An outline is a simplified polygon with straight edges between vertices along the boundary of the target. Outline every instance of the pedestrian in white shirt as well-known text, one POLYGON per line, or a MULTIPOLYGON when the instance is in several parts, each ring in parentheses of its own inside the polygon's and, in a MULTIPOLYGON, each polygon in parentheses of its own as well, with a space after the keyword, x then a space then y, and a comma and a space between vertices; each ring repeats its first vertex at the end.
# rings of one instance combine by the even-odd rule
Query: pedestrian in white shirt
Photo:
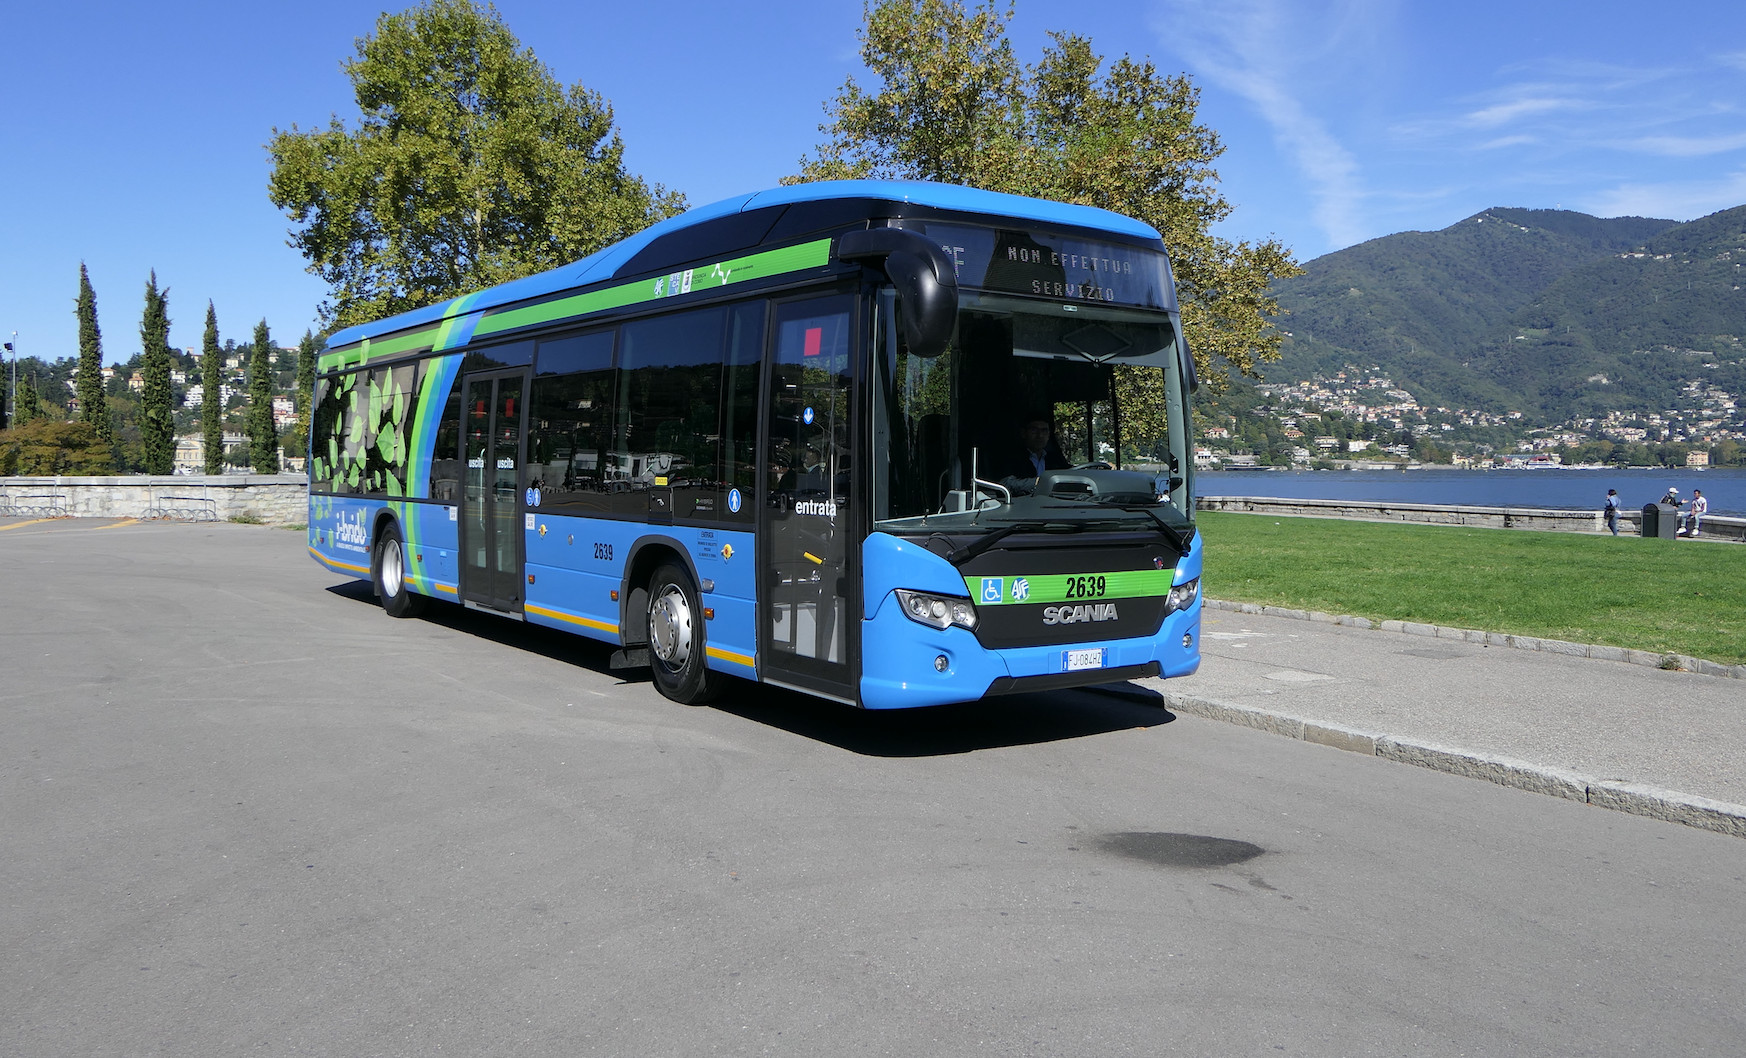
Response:
POLYGON ((1695 537, 1700 535, 1702 518, 1707 514, 1708 502, 1700 490, 1694 489, 1688 519, 1688 536, 1695 537))

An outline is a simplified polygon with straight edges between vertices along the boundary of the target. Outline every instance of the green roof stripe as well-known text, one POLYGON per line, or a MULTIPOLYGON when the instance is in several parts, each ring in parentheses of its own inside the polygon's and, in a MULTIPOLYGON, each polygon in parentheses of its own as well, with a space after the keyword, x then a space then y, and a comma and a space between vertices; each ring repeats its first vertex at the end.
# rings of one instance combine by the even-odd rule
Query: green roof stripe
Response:
POLYGON ((484 335, 663 299, 672 296, 706 290, 825 265, 829 260, 831 239, 823 239, 732 260, 572 296, 545 303, 489 314, 478 324, 475 334, 484 335))
MULTIPOLYGON (((543 303, 491 313, 479 320, 472 333, 479 336, 625 307, 827 265, 832 241, 827 238, 660 276, 570 296, 543 303)), ((325 373, 354 367, 382 358, 433 348, 444 350, 467 316, 467 307, 477 301, 482 291, 456 298, 441 322, 380 339, 367 339, 341 350, 331 350, 318 358, 318 369, 325 373)))

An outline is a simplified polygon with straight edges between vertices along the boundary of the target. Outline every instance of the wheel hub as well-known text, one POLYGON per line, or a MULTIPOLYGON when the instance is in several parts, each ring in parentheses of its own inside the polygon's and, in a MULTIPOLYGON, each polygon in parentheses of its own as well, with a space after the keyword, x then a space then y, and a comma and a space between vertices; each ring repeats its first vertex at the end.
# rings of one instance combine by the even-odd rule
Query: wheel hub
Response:
POLYGON ((403 555, 397 540, 388 540, 384 546, 381 561, 381 573, 383 589, 389 597, 397 597, 401 592, 404 579, 404 566, 403 555))
POLYGON ((649 631, 650 645, 656 657, 672 668, 682 667, 690 656, 692 647, 692 621, 689 606, 683 592, 676 586, 671 585, 652 603, 649 618, 649 631))

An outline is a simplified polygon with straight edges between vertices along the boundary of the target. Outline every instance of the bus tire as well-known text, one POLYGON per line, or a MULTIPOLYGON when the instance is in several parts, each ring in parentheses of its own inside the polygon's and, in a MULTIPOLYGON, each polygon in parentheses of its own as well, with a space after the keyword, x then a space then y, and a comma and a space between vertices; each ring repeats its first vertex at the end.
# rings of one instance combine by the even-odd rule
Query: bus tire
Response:
POLYGON ((415 617, 423 608, 426 598, 410 590, 406 580, 406 556, 403 538, 397 525, 389 522, 384 528, 376 545, 373 565, 375 589, 384 610, 388 615, 397 618, 415 617))
POLYGON ((725 677, 708 669, 703 615, 696 589, 688 573, 676 564, 669 563, 658 567, 649 583, 647 622, 649 659, 655 685, 663 696, 682 704, 701 704, 718 696, 725 682, 725 677))

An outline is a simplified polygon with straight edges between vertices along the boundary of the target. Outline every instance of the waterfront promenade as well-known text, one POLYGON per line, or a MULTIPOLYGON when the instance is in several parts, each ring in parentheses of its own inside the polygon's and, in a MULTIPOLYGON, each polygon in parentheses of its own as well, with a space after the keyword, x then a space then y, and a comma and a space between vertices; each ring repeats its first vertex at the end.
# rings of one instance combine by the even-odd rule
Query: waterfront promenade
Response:
MULTIPOLYGON (((1608 532, 1600 511, 1523 507, 1455 505, 1365 500, 1341 500, 1253 496, 1204 496, 1197 498, 1196 509, 1290 517, 1306 517, 1599 534, 1608 532)), ((1703 519, 1700 541, 1746 542, 1746 518, 1712 515, 1703 519)), ((1620 519, 1621 535, 1640 536, 1643 516, 1640 509, 1624 509, 1620 519)))

